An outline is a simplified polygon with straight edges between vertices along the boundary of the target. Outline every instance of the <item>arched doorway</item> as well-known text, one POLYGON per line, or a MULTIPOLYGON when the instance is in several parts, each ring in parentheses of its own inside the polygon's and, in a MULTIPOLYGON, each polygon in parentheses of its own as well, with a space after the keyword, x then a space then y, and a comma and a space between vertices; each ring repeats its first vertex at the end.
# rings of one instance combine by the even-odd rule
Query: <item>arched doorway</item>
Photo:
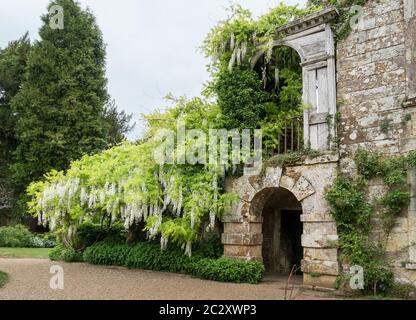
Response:
POLYGON ((294 266, 298 269, 297 274, 301 273, 300 268, 303 257, 303 250, 301 242, 301 238, 303 231, 303 226, 300 217, 302 213, 302 208, 301 204, 291 192, 283 188, 268 188, 260 192, 256 197, 258 200, 258 213, 263 217, 262 232, 263 236, 262 251, 262 255, 264 264, 268 273, 272 273, 289 274, 294 266))

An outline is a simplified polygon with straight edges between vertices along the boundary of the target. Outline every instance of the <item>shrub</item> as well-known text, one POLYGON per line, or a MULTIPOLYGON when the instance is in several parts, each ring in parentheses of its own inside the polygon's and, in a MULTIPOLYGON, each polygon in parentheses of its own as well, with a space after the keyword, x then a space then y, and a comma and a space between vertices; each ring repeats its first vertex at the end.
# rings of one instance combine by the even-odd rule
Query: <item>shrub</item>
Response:
POLYGON ((220 258, 223 254, 223 246, 219 237, 215 234, 211 234, 205 239, 201 240, 193 245, 193 249, 194 255, 196 254, 206 258, 214 258, 212 259, 220 258))
POLYGON ((207 247, 196 247, 192 257, 188 257, 184 255, 182 250, 171 245, 165 252, 161 250, 159 244, 153 243, 143 242, 130 246, 127 244, 122 244, 107 240, 93 245, 85 250, 83 256, 84 261, 94 264, 109 265, 115 265, 148 270, 183 273, 206 279, 228 282, 240 282, 256 283, 260 282, 263 276, 264 270, 263 264, 259 262, 250 262, 236 261, 224 258, 207 258, 203 256, 208 252, 210 256, 218 254, 215 250, 211 250, 213 244, 207 245, 207 247))
POLYGON ((51 248, 55 246, 55 238, 50 234, 41 235, 39 234, 33 235, 24 225, 15 225, 17 226, 0 227, 0 247, 22 247, 45 248, 51 248))
POLYGON ((82 252, 78 251, 72 248, 66 248, 63 244, 59 244, 51 250, 49 254, 49 256, 50 260, 55 261, 76 262, 81 262, 83 261, 82 252))
POLYGON ((223 258, 218 259, 202 259, 193 264, 193 275, 206 279, 225 282, 248 283, 255 284, 260 282, 263 277, 265 269, 263 264, 260 262, 249 262, 239 261, 223 258))
POLYGON ((37 248, 52 248, 56 245, 55 244, 53 241, 45 240, 44 238, 37 236, 32 236, 31 240, 31 244, 30 247, 37 248))
POLYGON ((33 235, 31 239, 31 247, 38 248, 51 248, 55 247, 56 243, 56 242, 55 238, 51 235, 50 234, 47 234, 43 235, 33 235))
POLYGON ((416 290, 415 286, 409 283, 396 283, 389 289, 388 294, 389 296, 401 299, 410 299, 415 296, 416 290))
POLYGON ((17 226, 0 227, 0 247, 32 247, 32 239, 33 235, 31 233, 27 228, 22 225, 15 225, 17 226))
POLYGON ((126 244, 122 244, 110 241, 104 241, 95 244, 89 247, 84 251, 83 256, 84 261, 92 264, 107 265, 113 265, 124 266, 126 260, 130 253, 131 247, 126 244))
POLYGON ((167 250, 162 251, 158 244, 141 242, 131 247, 129 254, 125 261, 125 267, 159 271, 165 271, 179 273, 190 273, 192 267, 191 263, 200 259, 202 259, 202 253, 196 253, 190 258, 184 255, 183 251, 175 247, 171 247, 167 250))
POLYGON ((116 239, 121 239, 123 235, 124 229, 122 225, 115 225, 108 229, 103 228, 98 224, 88 223, 88 222, 80 225, 77 229, 74 239, 74 243, 73 245, 76 250, 83 250, 97 242, 101 241, 106 238, 110 237, 116 239))

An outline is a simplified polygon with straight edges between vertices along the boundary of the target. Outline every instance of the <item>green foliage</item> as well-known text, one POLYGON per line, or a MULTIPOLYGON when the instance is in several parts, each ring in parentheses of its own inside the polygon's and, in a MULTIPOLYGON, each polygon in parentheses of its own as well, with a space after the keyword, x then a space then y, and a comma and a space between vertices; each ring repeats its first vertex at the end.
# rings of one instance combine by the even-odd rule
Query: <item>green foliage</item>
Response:
POLYGON ((8 282, 8 278, 9 278, 7 273, 0 271, 0 288, 1 288, 8 282))
POLYGON ((205 40, 203 48, 207 56, 213 58, 213 63, 209 66, 213 79, 207 88, 206 93, 216 97, 224 118, 225 127, 229 129, 238 128, 255 129, 262 129, 263 135, 263 145, 266 150, 276 149, 279 143, 278 136, 283 133, 283 129, 288 120, 300 116, 303 108, 301 96, 302 88, 302 81, 299 55, 291 48, 283 46, 276 46, 272 43, 281 36, 275 32, 279 27, 291 21, 317 9, 314 5, 304 9, 281 4, 258 19, 253 20, 249 11, 243 9, 239 6, 232 6, 229 18, 215 26, 205 40))
POLYGON ((196 250, 191 258, 181 254, 181 249, 171 246, 166 250, 161 250, 159 244, 147 243, 138 243, 133 246, 118 243, 111 241, 103 241, 92 246, 86 249, 83 256, 85 261, 94 264, 125 266, 131 268, 136 268, 148 270, 182 273, 188 274, 206 279, 228 282, 239 282, 258 283, 262 278, 264 271, 264 266, 258 262, 247 262, 235 261, 215 256, 206 257, 204 250, 196 250))
POLYGON ((22 225, 15 225, 17 226, 0 227, 0 247, 32 247, 32 239, 33 235, 31 233, 27 228, 22 225))
POLYGON ((28 213, 28 206, 27 204, 30 199, 30 198, 27 194, 23 193, 19 194, 16 194, 11 200, 11 223, 17 223, 15 224, 23 223, 23 224, 27 221, 28 213))
POLYGON ((364 186, 362 181, 353 181, 346 177, 340 176, 335 181, 331 189, 327 193, 325 198, 331 205, 331 213, 334 217, 338 226, 339 232, 355 230, 356 229, 367 232, 369 225, 369 221, 371 214, 371 206, 366 201, 363 191, 364 186))
POLYGON ((77 229, 74 236, 73 243, 73 248, 81 251, 97 242, 104 240, 106 238, 111 238, 115 240, 120 240, 125 239, 125 231, 122 225, 118 224, 113 225, 108 229, 100 225, 87 222, 80 225, 77 229))
MULTIPOLYGON (((66 169, 71 161, 78 159, 83 155, 99 152, 109 145, 114 145, 124 140, 124 133, 131 129, 128 123, 132 117, 117 111, 114 102, 110 102, 106 87, 107 83, 105 76, 105 47, 101 33, 91 12, 82 10, 74 0, 58 0, 50 3, 50 6, 57 4, 64 8, 65 16, 65 28, 61 30, 51 29, 49 25, 50 18, 48 14, 42 17, 43 24, 39 32, 40 40, 30 47, 27 38, 23 38, 21 46, 30 51, 27 55, 27 59, 20 59, 18 78, 13 84, 19 90, 10 90, 10 94, 15 93, 10 100, 12 114, 15 116, 12 135, 16 141, 12 149, 13 157, 9 166, 18 191, 22 192, 31 181, 41 178, 47 172, 53 169, 66 169)), ((0 58, 0 71, 2 63, 0 58)))
POLYGON ((119 111, 115 102, 115 100, 109 100, 104 110, 104 121, 106 136, 107 141, 110 146, 114 146, 120 143, 126 139, 126 134, 130 132, 135 126, 135 122, 133 125, 131 122, 134 114, 128 114, 123 110, 119 111))
POLYGON ((387 157, 374 152, 369 152, 363 149, 358 149, 354 157, 359 172, 365 179, 369 180, 375 178, 383 179, 383 182, 390 187, 400 186, 407 183, 407 172, 408 168, 413 167, 415 163, 416 153, 412 152, 407 155, 394 157, 387 157))
POLYGON ((110 100, 106 91, 105 66, 105 48, 100 31, 91 12, 82 10, 74 0, 60 0, 49 3, 61 5, 65 12, 65 28, 61 30, 52 30, 49 25, 49 14, 42 16, 43 24, 40 30, 40 41, 31 44, 27 34, 18 40, 10 42, 6 48, 0 50, 0 181, 14 192, 12 201, 12 222, 23 223, 27 217, 27 208, 24 193, 27 186, 31 181, 41 178, 43 174, 52 169, 66 169, 69 163, 85 154, 101 151, 109 145, 115 145, 123 141, 126 133, 132 129, 130 122, 132 116, 118 111, 114 101, 110 100))
POLYGON ((385 291, 393 284, 393 274, 382 259, 382 250, 369 242, 368 237, 372 207, 366 200, 364 192, 365 183, 362 180, 354 181, 346 177, 340 176, 336 180, 333 186, 326 194, 326 199, 331 206, 331 213, 334 217, 336 222, 339 236, 339 246, 341 250, 342 256, 350 265, 358 265, 364 268, 365 291, 369 292, 373 292, 375 287, 378 291, 385 291))
POLYGON ((57 244, 49 253, 49 259, 53 261, 77 262, 82 262, 83 260, 82 252, 74 249, 70 247, 66 247, 62 244, 57 244))
POLYGON ((41 178, 43 174, 52 169, 66 169, 71 161, 79 158, 84 154, 99 152, 107 146, 103 129, 103 114, 108 95, 106 91, 105 66, 105 49, 101 32, 96 24, 95 19, 90 12, 84 11, 73 0, 59 0, 52 3, 62 6, 65 13, 65 29, 57 31, 49 27, 49 15, 42 16, 43 24, 39 32, 41 40, 33 45, 28 58, 25 77, 21 89, 12 100, 13 110, 19 114, 16 125, 17 148, 14 152, 15 161, 11 167, 17 186, 24 187, 34 179, 41 178))
MULTIPOLYGON (((144 141, 140 143, 126 143, 99 154, 84 157, 80 160, 73 162, 66 173, 53 171, 45 176, 45 181, 33 182, 27 191, 32 198, 29 206, 33 214, 59 234, 64 243, 72 243, 72 238, 78 226, 84 221, 110 226, 116 222, 122 222, 127 230, 143 220, 150 239, 161 234, 164 240, 186 245, 186 252, 190 251, 191 243, 197 239, 203 222, 209 220, 215 223, 215 218, 220 216, 224 210, 228 200, 233 199, 232 195, 224 193, 222 187, 224 168, 214 164, 194 165, 176 163, 160 165, 153 151, 160 149, 161 141, 157 139, 159 133, 168 131, 174 135, 178 121, 183 121, 187 130, 198 129, 207 134, 210 128, 215 128, 222 125, 221 114, 216 106, 201 99, 195 99, 188 101, 184 99, 176 99, 176 105, 163 113, 157 112, 147 117, 149 130, 144 141)), ((185 150, 175 144, 176 156, 185 156, 185 150)), ((187 147, 192 148, 193 141, 187 141, 187 147)))
POLYGON ((10 103, 12 99, 18 92, 23 79, 27 61, 27 57, 31 47, 30 41, 27 33, 18 40, 10 42, 6 48, 0 50, 0 168, 8 165, 11 158, 11 152, 15 149, 16 145, 14 130, 16 122, 16 118, 11 107, 10 103), (6 163, 2 163, 5 159, 6 163))
POLYGON ((249 70, 243 70, 239 68, 232 73, 225 70, 218 75, 218 79, 215 83, 213 88, 218 97, 218 102, 224 115, 225 128, 230 129, 238 128, 251 129, 257 128, 260 121, 264 116, 265 111, 263 103, 267 100, 268 96, 266 92, 262 91, 262 84, 256 72, 249 70))
POLYGON ((201 278, 217 281, 226 282, 247 283, 256 284, 260 282, 263 277, 265 270, 264 265, 260 262, 248 262, 232 260, 225 258, 221 258, 216 260, 210 259, 202 259, 194 263, 193 266, 192 274, 201 278))
POLYGON ((396 217, 402 212, 403 208, 409 204, 410 198, 410 193, 408 190, 404 191, 405 190, 393 190, 387 193, 386 194, 385 196, 381 198, 380 203, 384 206, 385 206, 389 214, 395 217, 396 217))
POLYGON ((393 273, 385 261, 385 249, 383 245, 371 242, 368 237, 371 214, 376 210, 380 212, 383 226, 387 236, 393 227, 395 219, 409 203, 410 199, 409 187, 406 180, 408 169, 415 166, 415 152, 395 157, 387 157, 380 154, 360 149, 355 153, 355 160, 359 177, 354 180, 345 176, 338 177, 333 186, 326 194, 326 198, 331 206, 331 212, 337 222, 338 232, 340 236, 340 248, 343 256, 349 263, 362 266, 364 270, 365 287, 367 291, 381 291, 385 293, 393 287, 394 283, 393 273), (373 204, 369 204, 365 193, 367 182, 376 178, 381 179, 388 188, 387 192, 373 204))
MULTIPOLYGON (((17 115, 12 110, 11 101, 19 90, 22 82, 27 61, 27 57, 31 47, 27 32, 23 37, 16 41, 10 42, 6 48, 0 50, 0 185, 8 190, 15 191, 9 167, 12 163, 12 153, 15 149, 17 145, 15 134, 15 127, 17 119, 17 115)), ((19 223, 23 221, 21 211, 14 209, 11 216, 13 222, 19 223)), ((17 202, 12 191, 10 202, 17 202)))
POLYGON ((394 220, 398 217, 405 207, 409 204, 410 200, 410 192, 407 187, 401 187, 397 189, 392 189, 388 192, 379 200, 379 204, 383 207, 382 216, 382 220, 384 229, 387 234, 391 231, 394 226, 394 220))
POLYGON ((357 166, 358 173, 364 177, 367 180, 371 179, 371 178, 384 175, 385 168, 379 165, 379 155, 375 153, 370 153, 363 149, 358 149, 354 155, 354 159, 357 166))
MULTIPOLYGON (((332 23, 332 28, 334 32, 336 40, 339 41, 344 40, 350 34, 352 30, 351 25, 354 25, 357 21, 357 11, 354 6, 364 6, 369 0, 345 0, 341 1, 337 0, 330 0, 329 4, 334 6, 337 10, 339 15, 337 19, 332 23)), ((323 1, 318 0, 313 2, 322 4, 323 1)))
POLYGON ((405 283, 395 283, 390 289, 388 293, 389 296, 394 297, 401 299, 410 299, 415 296, 416 291, 415 287, 413 284, 405 283))
POLYGON ((47 234, 43 235, 39 234, 32 234, 25 226, 21 225, 15 225, 17 226, 0 227, 0 247, 25 248, 51 248, 55 246, 55 239, 47 234))
POLYGON ((388 186, 389 190, 378 202, 381 207, 382 218, 385 231, 388 233, 394 225, 394 220, 402 211, 405 206, 407 206, 410 200, 410 192, 407 183, 407 170, 414 165, 415 152, 412 152, 407 155, 395 157, 386 157, 377 153, 373 153, 360 149, 355 153, 355 160, 358 172, 367 180, 377 178, 382 179, 384 183, 388 186))
POLYGON ((43 235, 33 235, 31 240, 31 244, 30 247, 37 248, 51 248, 55 247, 56 243, 56 239, 53 235, 47 234, 43 235))
MULTIPOLYGON (((279 167, 288 166, 294 166, 304 161, 308 158, 309 159, 313 159, 318 157, 322 155, 322 153, 316 150, 306 149, 307 150, 302 150, 298 152, 293 152, 272 157, 266 160, 263 166, 263 170, 264 170, 268 167, 274 167, 281 166, 279 167)), ((262 174, 266 173, 263 171, 262 174)))
POLYGON ((326 199, 331 205, 331 213, 336 220, 339 232, 348 231, 358 228, 361 231, 368 231, 369 224, 369 220, 371 213, 371 206, 366 201, 363 189, 363 181, 353 181, 349 178, 341 176, 337 178, 332 187, 326 194, 326 199))
MULTIPOLYGON (((130 253, 132 247, 124 243, 110 242, 101 242, 95 244, 84 251, 83 256, 84 261, 92 264, 105 265, 113 265, 122 266, 126 265, 126 260, 130 253)), ((181 253, 180 257, 184 256, 181 253)), ((157 249, 160 250, 160 247, 157 249)))
POLYGON ((366 292, 385 292, 393 285, 394 277, 393 273, 390 268, 383 259, 384 257, 384 253, 383 248, 379 245, 369 242, 368 238, 368 234, 352 227, 350 232, 342 232, 340 235, 340 248, 342 253, 342 257, 351 265, 358 265, 362 267, 364 271, 364 286, 366 292))
POLYGON ((223 254, 223 246, 221 242, 221 239, 215 234, 211 234, 201 239, 198 242, 197 241, 193 247, 193 251, 202 257, 215 259, 221 257, 223 254))

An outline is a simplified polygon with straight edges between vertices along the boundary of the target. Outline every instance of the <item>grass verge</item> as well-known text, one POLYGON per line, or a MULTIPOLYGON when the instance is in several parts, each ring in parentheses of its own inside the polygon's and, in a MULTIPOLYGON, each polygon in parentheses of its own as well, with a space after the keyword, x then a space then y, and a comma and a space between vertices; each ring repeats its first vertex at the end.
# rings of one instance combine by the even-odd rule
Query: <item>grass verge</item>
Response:
POLYGON ((0 258, 23 258, 44 259, 48 259, 48 254, 51 249, 47 248, 0 248, 0 258))

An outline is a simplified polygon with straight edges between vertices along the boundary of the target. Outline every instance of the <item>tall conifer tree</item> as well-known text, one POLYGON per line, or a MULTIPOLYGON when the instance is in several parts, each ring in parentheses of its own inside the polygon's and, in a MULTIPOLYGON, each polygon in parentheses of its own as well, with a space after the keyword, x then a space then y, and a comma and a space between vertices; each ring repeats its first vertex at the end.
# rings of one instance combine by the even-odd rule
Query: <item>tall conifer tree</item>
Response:
POLYGON ((23 188, 31 181, 42 177, 42 175, 52 169, 62 170, 67 168, 70 162, 86 154, 96 153, 106 148, 108 140, 106 135, 105 112, 109 98, 106 87, 107 81, 105 75, 105 47, 101 32, 92 13, 81 9, 78 3, 72 0, 57 0, 50 3, 48 10, 54 5, 62 6, 64 15, 64 29, 53 29, 49 23, 54 14, 47 14, 42 17, 43 25, 40 30, 40 41, 35 42, 28 58, 25 78, 20 91, 12 100, 12 106, 17 116, 16 131, 17 147, 14 153, 13 175, 17 185, 23 188))

